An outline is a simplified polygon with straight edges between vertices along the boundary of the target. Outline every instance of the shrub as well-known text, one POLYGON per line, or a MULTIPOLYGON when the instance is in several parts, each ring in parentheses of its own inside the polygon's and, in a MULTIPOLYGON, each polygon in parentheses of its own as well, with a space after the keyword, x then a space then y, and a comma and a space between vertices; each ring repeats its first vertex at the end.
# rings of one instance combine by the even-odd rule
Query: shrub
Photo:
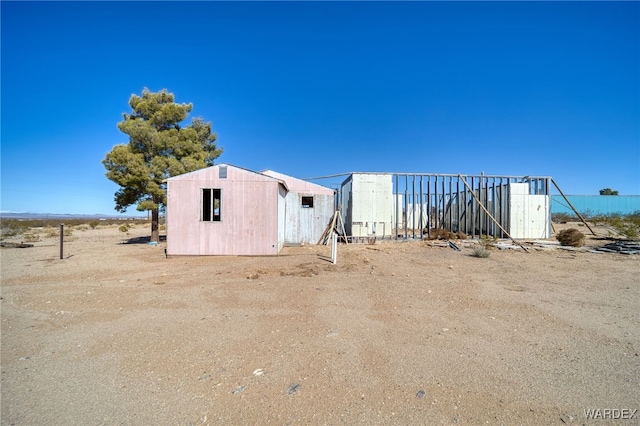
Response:
POLYGON ((482 247, 479 247, 475 248, 472 254, 473 257, 482 258, 487 258, 489 257, 491 253, 486 248, 482 247))
POLYGON ((557 223, 562 223, 573 222, 578 220, 577 216, 562 212, 560 213, 554 213, 551 215, 552 219, 552 222, 557 223))
POLYGON ((564 246, 580 247, 584 245, 585 237, 583 233, 578 230, 574 228, 571 228, 561 231, 557 234, 556 239, 564 246))
POLYGON ((128 232, 130 228, 129 224, 126 223, 122 225, 118 228, 121 232, 125 233, 128 232))
POLYGON ((629 239, 637 239, 640 235, 640 212, 636 212, 625 216, 618 214, 612 214, 604 216, 598 216, 593 218, 594 223, 611 227, 618 234, 629 239))
POLYGON ((458 234, 445 229, 439 228, 432 228, 428 231, 423 229, 423 235, 424 239, 438 240, 443 239, 447 240, 454 239, 458 239, 462 234, 466 239, 466 235, 463 233, 458 234))
POLYGON ((22 234, 28 227, 23 223, 19 221, 15 220, 11 220, 3 219, 1 222, 1 235, 3 239, 7 237, 11 237, 22 234))
POLYGON ((497 237, 490 236, 486 235, 480 235, 479 241, 482 248, 486 250, 487 249, 494 247, 497 241, 497 237))
POLYGON ((99 221, 95 220, 93 220, 89 222, 89 227, 90 225, 91 229, 95 229, 99 224, 99 221))
POLYGON ((28 242, 35 242, 40 241, 40 237, 38 234, 26 233, 23 236, 25 241, 28 242))

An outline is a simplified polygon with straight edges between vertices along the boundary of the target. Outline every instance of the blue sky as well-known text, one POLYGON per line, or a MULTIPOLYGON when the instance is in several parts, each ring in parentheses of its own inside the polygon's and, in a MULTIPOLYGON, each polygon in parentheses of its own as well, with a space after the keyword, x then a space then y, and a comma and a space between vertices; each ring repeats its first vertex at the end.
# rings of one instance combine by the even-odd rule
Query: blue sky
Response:
POLYGON ((179 102, 195 104, 190 118, 200 116, 212 123, 224 152, 218 161, 254 170, 270 169, 301 178, 359 171, 553 176, 566 194, 595 194, 606 186, 626 194, 640 194, 640 3, 636 2, 196 2, 1 2, 1 211, 53 213, 115 214, 113 196, 118 187, 105 178, 102 160, 115 144, 128 142, 116 126, 126 111, 130 95, 167 88, 179 102))

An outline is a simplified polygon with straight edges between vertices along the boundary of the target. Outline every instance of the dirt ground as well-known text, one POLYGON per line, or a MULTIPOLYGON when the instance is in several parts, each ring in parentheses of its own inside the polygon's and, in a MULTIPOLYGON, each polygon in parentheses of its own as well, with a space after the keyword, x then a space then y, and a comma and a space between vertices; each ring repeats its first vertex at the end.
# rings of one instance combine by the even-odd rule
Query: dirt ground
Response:
POLYGON ((330 263, 328 246, 285 247, 278 257, 164 257, 164 243, 152 246, 137 238, 148 235, 149 229, 135 226, 127 237, 115 228, 74 230, 61 260, 58 239, 44 237, 31 248, 1 249, 1 424, 11 425, 382 424, 490 424, 495 425, 640 424, 640 401, 640 256, 555 249, 492 250, 489 258, 475 258, 467 241, 460 251, 422 241, 339 246, 337 266, 330 263), (590 420, 585 410, 600 410, 600 419, 590 420))

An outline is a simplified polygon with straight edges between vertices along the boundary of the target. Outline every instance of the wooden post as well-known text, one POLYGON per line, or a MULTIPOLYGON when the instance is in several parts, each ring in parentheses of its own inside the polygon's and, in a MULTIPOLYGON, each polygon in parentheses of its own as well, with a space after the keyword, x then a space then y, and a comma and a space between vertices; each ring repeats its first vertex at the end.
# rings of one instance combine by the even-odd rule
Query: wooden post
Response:
POLYGON ((467 183, 464 177, 459 173, 459 177, 462 181, 473 197, 479 205, 500 229, 500 230, 516 244, 520 246, 526 252, 528 252, 527 248, 526 248, 521 244, 509 235, 509 234, 493 216, 486 208, 482 202, 480 201, 471 188, 467 183))
POLYGON ((64 253, 63 249, 64 243, 64 225, 62 222, 60 225, 60 259, 63 259, 64 257, 64 253))
POLYGON ((343 236, 344 236, 345 244, 347 245, 349 244, 348 239, 346 234, 346 230, 342 218, 341 214, 341 210, 339 208, 338 213, 338 221, 340 224, 341 229, 337 229, 340 231, 341 231, 343 236))
POLYGON ((596 236, 596 234, 586 221, 572 204, 559 187, 556 182, 552 179, 551 180, 551 181, 564 199, 569 205, 571 209, 575 212, 578 217, 587 228, 591 231, 592 235, 596 236))

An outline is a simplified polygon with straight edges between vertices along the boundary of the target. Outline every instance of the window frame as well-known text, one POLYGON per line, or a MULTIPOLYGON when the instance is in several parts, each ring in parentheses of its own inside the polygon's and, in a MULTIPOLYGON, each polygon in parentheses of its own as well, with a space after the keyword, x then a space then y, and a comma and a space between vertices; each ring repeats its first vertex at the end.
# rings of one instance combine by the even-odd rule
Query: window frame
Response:
POLYGON ((221 222, 222 210, 222 204, 221 199, 222 192, 220 188, 201 188, 200 205, 200 222, 221 222))
POLYGON ((313 209, 314 207, 314 196, 301 196, 301 208, 306 209, 313 209), (304 202, 307 201, 307 203, 304 202), (309 202, 310 199, 310 204, 309 202))

